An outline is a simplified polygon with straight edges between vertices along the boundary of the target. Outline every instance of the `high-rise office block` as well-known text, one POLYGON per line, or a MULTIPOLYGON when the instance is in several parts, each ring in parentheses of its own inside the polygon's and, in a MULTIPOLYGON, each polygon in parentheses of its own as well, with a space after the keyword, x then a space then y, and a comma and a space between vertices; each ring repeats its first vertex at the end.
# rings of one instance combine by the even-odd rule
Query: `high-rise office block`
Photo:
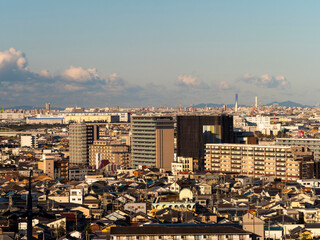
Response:
POLYGON ((132 152, 131 159, 133 167, 137 167, 143 165, 151 167, 163 168, 167 170, 171 170, 171 164, 174 158, 174 123, 172 117, 158 116, 132 116, 132 135, 131 140, 132 152))
POLYGON ((70 161, 70 165, 88 165, 88 148, 90 143, 91 145, 95 139, 96 141, 99 137, 99 133, 98 126, 96 125, 87 125, 84 123, 74 123, 69 125, 69 141, 70 161))
POLYGON ((222 115, 220 116, 177 116, 177 156, 187 157, 191 157, 198 160, 198 166, 195 166, 196 169, 203 169, 204 152, 205 144, 210 143, 234 143, 233 128, 233 116, 222 115))

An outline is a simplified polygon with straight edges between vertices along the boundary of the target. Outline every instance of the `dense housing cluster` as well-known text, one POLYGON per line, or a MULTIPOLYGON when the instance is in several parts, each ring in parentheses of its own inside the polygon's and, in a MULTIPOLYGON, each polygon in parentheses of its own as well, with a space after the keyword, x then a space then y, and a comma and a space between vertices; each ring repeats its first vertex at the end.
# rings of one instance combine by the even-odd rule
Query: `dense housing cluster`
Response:
POLYGON ((20 110, 8 109, 0 113, 0 203, 0 237, 4 239, 29 239, 29 234, 38 239, 240 239, 308 239, 320 237, 320 197, 319 162, 320 141, 318 128, 320 111, 316 108, 280 107, 276 105, 267 107, 231 107, 149 108, 94 108, 90 109, 74 108, 54 110, 48 104, 45 109, 20 110))

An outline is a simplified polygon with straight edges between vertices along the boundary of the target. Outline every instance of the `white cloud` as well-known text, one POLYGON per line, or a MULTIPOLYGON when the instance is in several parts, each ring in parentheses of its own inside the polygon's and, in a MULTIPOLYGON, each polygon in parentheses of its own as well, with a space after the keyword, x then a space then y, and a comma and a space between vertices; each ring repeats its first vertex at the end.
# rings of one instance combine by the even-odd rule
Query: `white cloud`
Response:
POLYGON ((191 75, 186 75, 180 74, 178 77, 178 84, 182 85, 191 86, 196 86, 200 85, 200 84, 196 77, 195 77, 191 75))
POLYGON ((0 52, 0 68, 4 69, 9 67, 14 69, 27 70, 28 70, 27 67, 28 64, 24 54, 22 51, 17 51, 16 49, 12 48, 8 49, 10 50, 6 50, 2 52, 0 52))
POLYGON ((255 76, 247 73, 243 75, 242 80, 245 82, 253 84, 259 87, 266 88, 284 88, 289 86, 289 82, 287 80, 285 76, 272 76, 268 74, 266 74, 259 76, 255 76))
POLYGON ((108 80, 112 81, 116 81, 119 77, 118 73, 114 72, 116 73, 113 73, 108 76, 107 77, 108 80))
POLYGON ((220 83, 219 81, 218 87, 219 89, 224 90, 229 89, 230 88, 229 84, 225 81, 221 81, 220 83))
POLYGON ((24 53, 13 48, 0 52, 0 100, 4 105, 10 102, 15 105, 19 103, 24 105, 32 102, 41 104, 44 100, 59 103, 62 105, 75 103, 84 105, 105 103, 107 101, 110 103, 120 104, 125 101, 132 102, 141 98, 136 96, 142 94, 140 93, 149 91, 146 87, 142 87, 128 83, 120 77, 118 73, 114 73, 104 76, 99 75, 97 70, 93 68, 86 69, 82 67, 69 66, 65 71, 52 75, 46 70, 42 70, 38 73, 27 70, 28 63, 24 53))
POLYGON ((39 75, 43 77, 49 77, 50 75, 49 71, 44 69, 45 70, 41 70, 39 74, 39 75))
POLYGON ((71 66, 69 68, 62 73, 62 77, 69 79, 74 81, 85 82, 95 79, 99 79, 99 76, 96 69, 94 68, 85 69, 81 67, 77 67, 71 66))

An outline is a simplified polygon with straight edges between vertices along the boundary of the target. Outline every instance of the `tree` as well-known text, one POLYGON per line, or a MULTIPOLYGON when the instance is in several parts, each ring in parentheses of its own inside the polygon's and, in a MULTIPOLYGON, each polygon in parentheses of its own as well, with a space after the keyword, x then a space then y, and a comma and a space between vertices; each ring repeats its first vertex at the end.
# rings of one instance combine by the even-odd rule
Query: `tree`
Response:
POLYGON ((57 234, 56 232, 58 238, 59 238, 65 235, 66 233, 64 226, 63 228, 63 224, 62 222, 57 230, 57 234))
POLYGON ((90 223, 88 223, 85 228, 85 231, 89 234, 93 233, 92 232, 90 225, 90 223))

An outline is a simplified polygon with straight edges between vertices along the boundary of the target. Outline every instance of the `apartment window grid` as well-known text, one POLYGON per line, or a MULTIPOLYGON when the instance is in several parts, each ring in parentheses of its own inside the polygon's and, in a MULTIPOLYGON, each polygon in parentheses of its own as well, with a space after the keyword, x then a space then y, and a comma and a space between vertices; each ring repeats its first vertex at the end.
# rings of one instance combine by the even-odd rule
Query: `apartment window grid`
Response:
MULTIPOLYGON (((206 167, 210 170, 215 170, 237 172, 241 171, 236 168, 240 168, 242 173, 248 173, 248 168, 256 169, 253 171, 249 171, 249 173, 260 175, 273 175, 282 177, 286 175, 283 171, 287 172, 292 171, 292 174, 287 175, 299 177, 298 169, 299 163, 298 165, 295 161, 294 166, 298 168, 291 168, 287 169, 282 161, 292 161, 294 162, 292 154, 286 149, 279 148, 243 147, 238 147, 241 149, 241 153, 245 151, 247 155, 245 160, 235 161, 230 161, 235 156, 232 154, 239 154, 232 151, 227 151, 227 146, 217 145, 213 147, 207 147, 206 152, 210 152, 209 153, 206 158, 206 167), (220 167, 216 160, 218 160, 213 153, 219 149, 221 150, 220 167), (261 154, 262 152, 266 153, 270 157, 265 158, 266 155, 261 154), (282 167, 275 168, 274 165, 280 166, 282 167), (278 155, 282 156, 282 158, 278 158, 277 154, 278 155), (228 162, 228 156, 229 158, 229 164, 225 164, 228 162), (277 152, 281 152, 279 155, 277 152)), ((236 149, 229 146, 229 150, 236 149)))

